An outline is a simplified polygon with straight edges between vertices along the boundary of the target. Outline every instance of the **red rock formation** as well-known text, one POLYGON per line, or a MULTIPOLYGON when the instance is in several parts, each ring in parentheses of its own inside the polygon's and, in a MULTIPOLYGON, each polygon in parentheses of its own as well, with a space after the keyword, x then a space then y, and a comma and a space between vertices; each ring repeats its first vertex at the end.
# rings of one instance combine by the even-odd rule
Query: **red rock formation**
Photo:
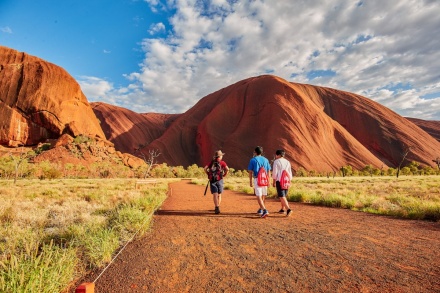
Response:
POLYGON ((413 118, 406 117, 406 119, 407 119, 425 131, 433 137, 438 141, 440 141, 440 121, 430 121, 413 118))
POLYGON ((81 134, 93 137, 105 138, 104 134, 86 98, 82 92, 78 83, 62 68, 39 58, 8 48, 0 46, 0 144, 10 146, 23 145, 34 145, 49 138, 57 139, 63 133, 68 133, 74 136, 81 134))
POLYGON ((137 150, 149 145, 153 141, 162 135, 173 120, 174 120, 182 114, 164 114, 154 113, 142 114, 136 113, 127 109, 100 102, 90 103, 97 118, 100 120, 101 126, 108 140, 112 141, 117 149, 122 152, 134 154, 137 150))
POLYGON ((148 149, 159 149, 162 154, 159 160, 174 165, 206 164, 210 159, 215 149, 222 149, 226 154, 225 159, 234 169, 246 169, 253 150, 258 145, 263 146, 267 156, 271 159, 276 149, 281 148, 286 150, 288 158, 292 161, 294 168, 303 167, 308 170, 331 171, 346 165, 359 169, 368 164, 378 167, 386 165, 395 167, 401 161, 404 147, 411 147, 411 151, 406 160, 433 166, 432 160, 437 154, 440 144, 432 137, 412 123, 383 106, 362 96, 327 88, 291 83, 273 76, 260 76, 241 81, 209 95, 200 100, 196 105, 176 119, 161 136, 149 145, 148 149))

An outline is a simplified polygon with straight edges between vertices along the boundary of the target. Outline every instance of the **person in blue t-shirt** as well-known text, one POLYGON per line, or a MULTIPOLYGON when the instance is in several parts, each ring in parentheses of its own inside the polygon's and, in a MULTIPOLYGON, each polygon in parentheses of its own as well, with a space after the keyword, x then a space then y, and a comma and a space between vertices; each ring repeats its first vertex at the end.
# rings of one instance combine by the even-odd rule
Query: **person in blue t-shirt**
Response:
POLYGON ((260 208, 257 213, 264 219, 269 213, 266 208, 264 202, 266 197, 268 193, 268 186, 259 186, 258 183, 257 177, 260 167, 264 167, 266 171, 269 178, 270 178, 270 172, 271 168, 268 159, 262 155, 264 149, 260 146, 257 146, 254 151, 254 157, 250 161, 248 167, 249 176, 250 182, 250 187, 254 187, 256 197, 260 208))

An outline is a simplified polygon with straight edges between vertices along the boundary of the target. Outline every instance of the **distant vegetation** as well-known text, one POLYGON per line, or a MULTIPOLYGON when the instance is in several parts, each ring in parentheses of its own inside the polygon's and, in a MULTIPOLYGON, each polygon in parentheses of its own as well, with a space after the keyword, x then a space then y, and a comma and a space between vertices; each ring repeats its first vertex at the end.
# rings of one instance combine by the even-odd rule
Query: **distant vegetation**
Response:
MULTIPOLYGON (((136 169, 131 168, 122 164, 117 164, 106 162, 99 162, 93 163, 88 166, 77 164, 68 163, 64 165, 56 162, 45 161, 37 163, 32 162, 33 157, 43 151, 47 147, 44 145, 38 149, 19 156, 6 156, 0 157, 0 179, 54 179, 67 178, 71 179, 102 178, 144 178, 146 173, 148 177, 161 178, 198 178, 205 177, 204 169, 195 164, 185 168, 181 166, 169 166, 165 163, 161 164, 154 164, 153 169, 147 164, 136 169)), ((396 176, 398 169, 394 168, 379 169, 367 164, 365 167, 360 170, 353 169, 352 166, 342 166, 337 170, 330 172, 321 172, 313 170, 306 170, 300 167, 293 171, 295 177, 326 177, 375 176, 396 176)), ((440 175, 440 168, 433 168, 429 166, 422 166, 416 162, 412 162, 399 170, 399 175, 440 175)), ((230 177, 248 177, 247 170, 237 170, 231 169, 230 177)))

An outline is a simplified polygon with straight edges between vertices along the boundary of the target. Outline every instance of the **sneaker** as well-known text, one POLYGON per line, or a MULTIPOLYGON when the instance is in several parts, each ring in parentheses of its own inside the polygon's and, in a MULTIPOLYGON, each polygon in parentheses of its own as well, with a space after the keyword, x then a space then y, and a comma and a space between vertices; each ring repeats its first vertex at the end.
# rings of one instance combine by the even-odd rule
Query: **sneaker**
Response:
POLYGON ((266 210, 265 209, 261 215, 261 218, 264 218, 268 216, 269 212, 266 210))
POLYGON ((257 214, 262 215, 263 214, 263 210, 261 209, 260 208, 257 212, 257 214))
POLYGON ((292 211, 291 209, 288 209, 286 215, 287 217, 291 215, 292 211))
POLYGON ((219 207, 215 207, 215 214, 220 214, 220 210, 219 207))
POLYGON ((285 211, 282 209, 280 209, 279 212, 280 214, 284 214, 285 211))

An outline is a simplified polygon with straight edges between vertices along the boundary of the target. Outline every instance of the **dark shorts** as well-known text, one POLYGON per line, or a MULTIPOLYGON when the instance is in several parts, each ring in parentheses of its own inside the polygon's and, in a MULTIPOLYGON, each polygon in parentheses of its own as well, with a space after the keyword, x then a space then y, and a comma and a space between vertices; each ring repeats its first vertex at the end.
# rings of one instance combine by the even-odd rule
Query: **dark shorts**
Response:
POLYGON ((276 181, 276 188, 278 197, 286 197, 288 192, 288 189, 281 189, 280 182, 278 181, 276 181))
POLYGON ((210 185, 210 190, 212 194, 216 193, 221 194, 223 191, 223 180, 220 180, 216 182, 211 182, 210 185))

